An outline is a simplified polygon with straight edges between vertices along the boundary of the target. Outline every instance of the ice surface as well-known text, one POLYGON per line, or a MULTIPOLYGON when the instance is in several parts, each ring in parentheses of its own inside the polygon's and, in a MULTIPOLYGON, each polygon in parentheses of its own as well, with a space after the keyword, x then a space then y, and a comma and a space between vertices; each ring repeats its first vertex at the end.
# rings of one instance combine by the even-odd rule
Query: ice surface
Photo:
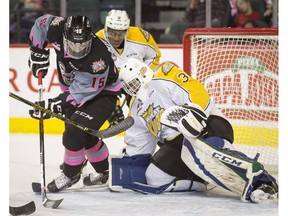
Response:
MULTIPOLYGON (((217 188, 205 193, 165 193, 158 195, 146 195, 133 192, 111 192, 106 188, 92 190, 71 190, 55 194, 47 193, 49 199, 64 199, 57 209, 46 208, 42 206, 40 195, 32 193, 31 182, 40 182, 39 138, 37 135, 17 134, 10 134, 10 164, 9 168, 10 172, 9 201, 11 206, 16 206, 25 204, 33 200, 36 205, 36 212, 32 215, 57 216, 80 216, 91 215, 102 216, 106 215, 113 216, 123 215, 127 216, 131 215, 136 216, 167 216, 171 215, 179 216, 183 215, 212 216, 273 216, 278 215, 278 202, 270 204, 260 204, 245 203, 241 202, 239 198, 230 193, 228 193, 217 188)), ((63 149, 60 135, 45 135, 46 186, 54 177, 57 177, 60 173, 59 166, 62 162, 63 154, 63 149)), ((118 154, 123 146, 123 137, 117 137, 104 140, 107 144, 111 154, 118 154)))

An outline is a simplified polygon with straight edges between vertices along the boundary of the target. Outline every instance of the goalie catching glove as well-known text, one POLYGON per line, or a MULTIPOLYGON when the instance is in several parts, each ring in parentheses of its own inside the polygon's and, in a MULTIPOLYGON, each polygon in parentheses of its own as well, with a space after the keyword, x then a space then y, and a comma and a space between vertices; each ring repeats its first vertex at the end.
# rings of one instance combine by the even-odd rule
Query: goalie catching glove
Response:
POLYGON ((172 106, 167 109, 162 113, 160 122, 164 125, 165 125, 171 128, 180 132, 181 133, 186 137, 198 137, 206 126, 207 121, 207 117, 204 111, 199 105, 195 104, 191 104, 190 106, 186 105, 180 106, 172 106))
POLYGON ((28 62, 29 67, 31 70, 33 74, 33 76, 37 78, 40 71, 43 73, 43 78, 44 78, 48 71, 49 63, 49 57, 50 53, 49 50, 42 49, 32 46, 30 46, 30 56, 28 62))

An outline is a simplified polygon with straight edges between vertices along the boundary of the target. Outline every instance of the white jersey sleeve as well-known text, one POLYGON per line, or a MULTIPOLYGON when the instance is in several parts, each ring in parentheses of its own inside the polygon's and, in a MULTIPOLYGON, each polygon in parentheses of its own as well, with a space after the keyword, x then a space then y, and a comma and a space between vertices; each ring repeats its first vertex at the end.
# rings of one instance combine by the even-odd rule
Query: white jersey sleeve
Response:
POLYGON ((140 105, 138 100, 136 100, 131 103, 130 110, 131 116, 133 116, 134 120, 134 125, 127 130, 126 130, 125 134, 124 141, 127 145, 126 149, 126 153, 129 157, 130 156, 138 154, 153 154, 156 148, 157 144, 157 138, 151 135, 149 131, 143 123, 143 122, 137 114, 137 109, 140 105))

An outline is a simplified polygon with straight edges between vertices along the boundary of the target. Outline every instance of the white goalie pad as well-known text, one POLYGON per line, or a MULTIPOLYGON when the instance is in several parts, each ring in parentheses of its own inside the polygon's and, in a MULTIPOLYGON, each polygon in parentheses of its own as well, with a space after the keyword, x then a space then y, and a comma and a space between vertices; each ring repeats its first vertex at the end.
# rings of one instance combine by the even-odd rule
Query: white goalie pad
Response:
POLYGON ((251 185, 253 181, 254 176, 257 176, 263 173, 262 165, 258 162, 241 158, 241 156, 235 156, 227 151, 217 149, 211 146, 202 140, 195 138, 188 138, 184 140, 181 155, 181 157, 185 164, 197 175, 206 181, 215 186, 219 186, 236 194, 241 196, 241 201, 247 202, 247 196, 248 190, 251 190, 251 185), (237 172, 241 169, 246 170, 246 174, 244 175, 239 172, 237 172))

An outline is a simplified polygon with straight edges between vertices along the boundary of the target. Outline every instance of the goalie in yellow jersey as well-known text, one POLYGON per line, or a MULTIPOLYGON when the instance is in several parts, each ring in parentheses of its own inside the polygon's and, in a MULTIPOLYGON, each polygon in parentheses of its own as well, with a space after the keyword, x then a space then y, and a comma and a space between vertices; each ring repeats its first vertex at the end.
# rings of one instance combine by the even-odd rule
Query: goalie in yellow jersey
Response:
POLYGON ((278 186, 275 180, 256 159, 248 158, 244 153, 236 151, 233 146, 234 134, 232 126, 222 113, 214 104, 204 86, 179 68, 168 62, 161 64, 155 73, 144 63, 136 59, 131 58, 121 66, 119 77, 122 82, 122 87, 126 93, 132 96, 130 104, 130 114, 135 120, 134 125, 125 132, 126 153, 122 156, 109 156, 109 169, 110 173, 109 186, 111 190, 130 189, 145 193, 160 193, 164 191, 205 191, 207 183, 221 187, 238 195, 245 202, 253 202, 257 203, 278 200, 278 186), (160 148, 154 153, 156 146, 160 142, 160 148))

